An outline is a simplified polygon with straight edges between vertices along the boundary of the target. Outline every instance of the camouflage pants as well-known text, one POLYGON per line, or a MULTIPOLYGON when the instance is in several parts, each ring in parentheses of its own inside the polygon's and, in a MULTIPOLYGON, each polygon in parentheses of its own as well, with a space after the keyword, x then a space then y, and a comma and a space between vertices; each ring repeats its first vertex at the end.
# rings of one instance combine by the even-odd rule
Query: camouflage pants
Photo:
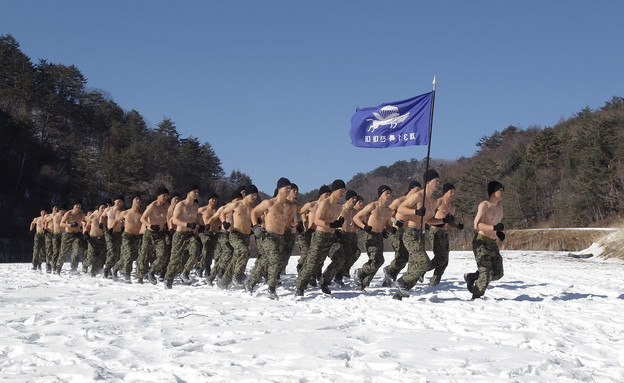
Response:
POLYGON ((231 261, 226 269, 222 278, 223 283, 227 285, 231 282, 234 275, 244 275, 250 255, 249 249, 250 239, 250 235, 241 233, 235 230, 230 233, 230 242, 233 248, 233 256, 231 261))
POLYGON ((144 278, 151 266, 158 259, 163 259, 166 251, 165 235, 166 237, 165 231, 154 231, 148 229, 144 232, 141 244, 140 251, 137 261, 137 267, 136 278, 144 278))
POLYGON ((448 233, 446 230, 436 227, 431 227, 429 235, 432 248, 433 249, 434 257, 431 261, 430 270, 434 270, 434 274, 430 281, 430 285, 434 286, 438 284, 449 262, 449 244, 448 233))
POLYGON ((222 276, 225 271, 230 263, 232 259, 233 255, 233 248, 229 240, 230 232, 222 231, 218 239, 217 247, 215 250, 215 265, 211 271, 211 278, 214 278, 218 276, 222 276))
POLYGON ((309 252, 312 235, 314 232, 314 230, 310 229, 298 235, 299 245, 301 254, 298 261, 299 267, 303 267, 308 256, 309 252))
POLYGON ((210 272, 211 267, 217 243, 218 237, 218 233, 209 232, 205 232, 200 235, 200 240, 202 245, 201 250, 201 255, 198 265, 203 271, 210 272))
POLYGON ((345 260, 344 265, 340 271, 337 276, 341 278, 345 276, 349 275, 350 270, 360 257, 361 252, 358 246, 358 233, 343 232, 341 236, 340 240, 343 250, 345 254, 345 260))
POLYGON ((405 288, 410 289, 417 284, 420 277, 424 275, 430 268, 431 262, 425 250, 423 234, 419 228, 415 227, 408 227, 405 231, 403 237, 403 242, 409 253, 408 267, 407 270, 400 279, 404 282, 405 288))
POLYGON ((103 236, 101 237, 90 237, 87 241, 87 245, 86 258, 84 264, 82 265, 86 267, 91 266, 91 275, 96 276, 101 270, 106 260, 106 244, 103 236))
MULTIPOLYGON (((156 250, 156 259, 147 262, 151 265, 149 269, 155 274, 159 273, 166 270, 168 266, 171 254, 172 240, 172 235, 167 231, 163 231, 163 242, 162 251, 159 251, 159 242, 150 242, 148 241, 147 245, 153 245, 156 250)), ((150 252, 147 252, 147 258, 150 258, 150 252)), ((144 277, 144 272, 142 268, 140 271, 144 277)), ((139 268, 137 272, 137 277, 139 277, 139 268)), ((145 232, 144 235, 144 239, 143 243, 145 243, 145 232)))
POLYGON ((105 268, 109 269, 114 267, 120 258, 122 237, 122 232, 112 232, 106 231, 105 235, 105 239, 107 250, 107 257, 105 265, 105 268))
POLYGON ((172 247, 170 260, 167 269, 165 277, 167 281, 172 282, 174 279, 181 271, 190 258, 197 258, 200 250, 200 244, 193 232, 176 232, 173 234, 172 241, 172 247))
POLYGON ((268 273, 268 287, 275 288, 277 284, 277 278, 281 269, 280 267, 281 263, 280 249, 282 249, 284 245, 284 236, 267 231, 266 231, 262 240, 264 254, 256 260, 250 276, 249 282, 252 286, 258 284, 262 279, 262 277, 268 273))
POLYGON ((33 267, 37 268, 42 263, 45 261, 45 234, 36 232, 34 238, 33 254, 32 261, 33 267))
POLYGON ((53 269, 55 268, 58 262, 59 257, 61 250, 62 234, 58 233, 53 233, 52 236, 52 241, 53 255, 51 264, 53 269))
POLYGON ((46 265, 51 267, 53 263, 52 263, 54 258, 53 243, 53 233, 49 232, 45 234, 45 259, 46 265))
POLYGON ((65 257, 70 253, 70 264, 72 270, 76 270, 78 266, 80 254, 82 247, 82 237, 80 233, 70 233, 66 232, 62 234, 61 244, 61 248, 58 260, 56 265, 57 271, 60 271, 63 265, 65 257))
POLYGON ((395 256, 393 260, 387 268, 388 273, 391 275, 393 280, 396 280, 399 272, 407 265, 409 258, 409 253, 403 242, 403 237, 405 229, 401 228, 397 228, 395 233, 389 235, 390 242, 392 246, 395 251, 395 256))
MULTIPOLYGON (((309 253, 295 283, 297 289, 304 290, 306 289, 310 279, 318 275, 318 270, 322 268, 323 264, 333 245, 337 243, 337 238, 335 234, 316 230, 312 235, 310 244, 309 253)), ((336 271, 331 270, 328 274, 337 272, 339 269, 334 270, 336 271)))
POLYGON ((280 272, 285 269, 288 263, 294 247, 296 238, 295 235, 290 228, 286 228, 284 235, 283 245, 281 251, 280 250, 281 263, 279 267, 280 272))
POLYGON ((478 277, 475 282, 474 289, 474 295, 483 296, 490 282, 498 280, 502 278, 504 274, 503 265, 503 261, 496 241, 480 234, 476 234, 472 242, 473 251, 478 269, 477 273, 478 277))
POLYGON ((373 232, 369 233, 365 233, 364 237, 365 245, 369 260, 362 266, 362 283, 364 287, 370 286, 369 285, 376 273, 383 264, 385 260, 383 254, 383 237, 382 233, 376 233, 373 232))
POLYGON ((130 274, 132 271, 134 261, 138 259, 141 239, 141 235, 135 235, 125 232, 122 235, 121 252, 121 256, 119 261, 114 267, 114 269, 119 270, 125 274, 130 274))

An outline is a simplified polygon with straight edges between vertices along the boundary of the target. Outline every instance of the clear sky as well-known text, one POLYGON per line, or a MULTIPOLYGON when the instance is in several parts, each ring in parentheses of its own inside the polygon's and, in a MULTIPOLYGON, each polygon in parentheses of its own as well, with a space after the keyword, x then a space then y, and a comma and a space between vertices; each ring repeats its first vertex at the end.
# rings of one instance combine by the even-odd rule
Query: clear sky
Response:
POLYGON ((595 110, 615 96, 624 96, 624 2, 616 1, 255 1, 0 1, 0 34, 12 34, 34 63, 41 59, 78 67, 88 80, 88 87, 106 90, 124 110, 136 109, 154 128, 165 116, 174 121, 182 137, 194 136, 213 145, 227 175, 236 168, 250 175, 259 189, 271 194, 278 177, 286 176, 305 192, 342 177, 347 182, 353 175, 409 158, 424 159, 427 146, 380 149, 353 148, 349 139, 350 118, 356 108, 405 99, 431 91, 434 74, 437 78, 431 157, 451 160, 474 154, 479 138, 512 125, 525 129, 533 125, 551 126, 588 106, 595 110))

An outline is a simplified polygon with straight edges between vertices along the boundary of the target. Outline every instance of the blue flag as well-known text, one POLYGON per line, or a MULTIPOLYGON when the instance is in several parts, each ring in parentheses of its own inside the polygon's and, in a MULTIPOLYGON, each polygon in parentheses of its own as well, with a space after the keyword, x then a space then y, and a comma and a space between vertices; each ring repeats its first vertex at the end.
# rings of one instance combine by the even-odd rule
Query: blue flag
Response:
POLYGON ((407 100, 381 104, 375 107, 357 108, 351 119, 350 137, 354 146, 372 148, 380 148, 417 145, 427 145, 429 138, 429 128, 431 116, 431 106, 433 98, 433 92, 429 92, 407 100))

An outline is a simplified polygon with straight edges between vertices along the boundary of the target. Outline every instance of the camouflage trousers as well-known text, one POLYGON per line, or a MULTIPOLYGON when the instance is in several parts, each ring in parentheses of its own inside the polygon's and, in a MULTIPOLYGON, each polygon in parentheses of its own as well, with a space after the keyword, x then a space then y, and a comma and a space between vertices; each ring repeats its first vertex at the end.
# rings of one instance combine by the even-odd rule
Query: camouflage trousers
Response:
POLYGON ((249 284, 253 286, 259 283, 268 272, 268 279, 267 283, 270 288, 275 288, 277 285, 277 280, 281 267, 281 256, 280 251, 284 246, 284 235, 280 235, 266 230, 262 239, 263 255, 256 260, 249 279, 249 284))
POLYGON ((434 270, 434 274, 430 280, 430 285, 434 286, 438 284, 449 262, 449 244, 448 233, 446 230, 436 227, 431 227, 429 234, 429 237, 433 251, 434 257, 431 261, 430 270, 434 270))
POLYGON ((52 251, 53 253, 52 260, 51 264, 53 269, 56 268, 61 250, 62 234, 58 233, 53 233, 52 236, 52 251))
POLYGON ((38 268, 45 260, 45 234, 36 232, 34 238, 33 252, 32 263, 34 268, 38 268))
POLYGON ((96 237, 90 236, 87 241, 87 248, 85 261, 83 263, 83 267, 87 267, 91 266, 91 275, 96 276, 101 270, 106 260, 106 245, 104 237, 96 237))
POLYGON ((369 286, 373 278, 379 269, 383 264, 385 260, 383 254, 383 233, 364 233, 364 241, 369 260, 362 266, 362 285, 365 287, 369 286))
POLYGON ((232 259, 233 255, 233 248, 229 240, 230 232, 222 231, 219 235, 215 252, 215 261, 214 266, 210 273, 210 278, 215 278, 218 276, 222 276, 227 268, 232 259))
POLYGON ((109 269, 113 268, 119 261, 121 252, 122 232, 113 232, 105 231, 105 239, 107 251, 107 260, 106 258, 105 268, 109 269))
POLYGON ((79 233, 70 233, 66 232, 62 234, 61 244, 61 248, 58 260, 56 266, 57 271, 60 271, 63 265, 66 256, 70 252, 70 264, 72 270, 77 270, 80 254, 83 246, 82 241, 82 235, 79 233))
POLYGON ((321 269, 327 256, 336 258, 337 253, 342 260, 336 259, 336 263, 332 258, 332 263, 327 268, 323 276, 324 281, 330 282, 343 265, 344 261, 344 256, 337 237, 334 233, 330 233, 316 230, 312 235, 310 244, 309 253, 295 283, 297 289, 305 290, 310 279, 318 275, 318 270, 321 269), (330 250, 334 250, 334 254, 330 255, 330 250))
MULTIPOLYGON (((153 246, 151 251, 146 247, 146 257, 148 258, 147 263, 150 264, 149 270, 156 274, 166 270, 168 266, 171 254, 172 242, 172 234, 168 231, 163 231, 162 242, 163 242, 162 251, 159 251, 160 242, 152 238, 146 241, 145 234, 150 230, 146 230, 142 244, 142 250, 144 245, 149 246, 153 246), (149 260, 154 249, 155 251, 155 259, 149 260)), ((137 263, 137 277, 144 276, 146 271, 142 270, 144 266, 137 263), (139 275, 140 272, 144 274, 139 275)))
POLYGON ((172 246, 171 255, 165 277, 168 282, 172 282, 177 275, 181 272, 188 260, 193 258, 197 259, 200 251, 200 244, 193 232, 180 232, 176 231, 173 235, 172 240, 172 246))
POLYGON ((121 253, 120 260, 115 264, 114 269, 119 270, 125 274, 131 274, 133 267, 133 263, 138 259, 141 240, 142 235, 135 235, 125 232, 122 235, 121 249, 121 253))
POLYGON ((54 256, 53 245, 53 233, 49 232, 45 234, 45 261, 47 266, 51 267, 53 263, 54 256))
POLYGON ((504 274, 503 265, 503 260, 496 241, 480 234, 476 234, 472 242, 473 251, 478 268, 476 282, 475 280, 473 295, 480 296, 484 295, 487 288, 490 282, 498 280, 502 278, 504 274))
POLYGON ((198 267, 203 271, 209 273, 211 268, 218 239, 218 233, 210 232, 205 232, 200 235, 200 240, 202 245, 201 250, 201 255, 198 263, 198 267))
POLYGON ((343 232, 340 238, 340 242, 344 252, 345 256, 345 261, 343 267, 337 275, 337 277, 341 278, 345 276, 349 275, 350 270, 360 257, 361 252, 358 246, 358 235, 356 232, 352 233, 348 232, 343 232))
POLYGON ((230 243, 233 249, 233 256, 222 277, 222 281, 226 286, 231 282, 234 275, 240 276, 245 274, 246 267, 250 256, 249 248, 250 240, 250 234, 244 234, 234 230, 230 234, 230 243))
POLYGON ((401 271, 407 264, 409 259, 409 253, 403 242, 403 237, 405 229, 401 228, 397 228, 395 233, 389 235, 389 239, 392 246, 395 251, 395 256, 393 260, 387 268, 387 272, 392 276, 392 280, 396 280, 397 276, 401 271))
POLYGON ((312 235, 315 231, 312 229, 308 229, 303 233, 299 233, 298 238, 300 250, 300 257, 298 261, 298 268, 302 268, 305 263, 306 259, 309 254, 310 245, 311 241, 312 235))
POLYGON ((281 263, 279 267, 280 272, 285 269, 288 263, 294 247, 296 239, 295 235, 290 228, 287 227, 284 233, 283 245, 280 252, 281 259, 281 263))
POLYGON ((137 265, 136 278, 144 278, 153 263, 158 259, 163 259, 166 251, 165 232, 163 231, 153 231, 150 229, 146 229, 143 235, 139 255, 137 261, 137 265))
POLYGON ((431 262, 425 250, 423 234, 419 227, 408 227, 405 231, 403 237, 404 244, 409 253, 408 267, 401 279, 407 289, 411 289, 418 281, 430 268, 431 262))

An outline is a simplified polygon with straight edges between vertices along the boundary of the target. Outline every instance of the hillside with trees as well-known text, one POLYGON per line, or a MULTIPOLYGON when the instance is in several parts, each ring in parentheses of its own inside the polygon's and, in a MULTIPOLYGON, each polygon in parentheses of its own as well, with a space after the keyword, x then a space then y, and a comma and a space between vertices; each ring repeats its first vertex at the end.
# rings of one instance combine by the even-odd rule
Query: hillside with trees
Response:
MULTIPOLYGON (((238 170, 225 175, 220 161, 210 144, 193 137, 181 137, 174 121, 165 117, 152 129, 137 110, 124 110, 103 90, 88 88, 86 79, 77 67, 51 63, 45 60, 34 63, 20 50, 18 42, 10 35, 0 36, 0 159, 2 163, 0 197, 0 261, 29 261, 32 242, 27 233, 28 225, 41 209, 81 197, 87 208, 106 197, 120 193, 140 193, 149 197, 160 184, 179 191, 189 184, 199 184, 203 191, 200 201, 212 192, 228 197, 237 185, 251 183, 251 177, 238 170)), ((488 181, 497 180, 506 185, 504 226, 515 229, 541 227, 585 227, 619 218, 624 210, 624 172, 621 161, 624 148, 624 98, 614 97, 597 110, 587 108, 551 127, 530 127, 525 130, 510 126, 477 141, 475 155, 451 161, 430 159, 430 167, 439 171, 442 182, 452 182, 456 187, 456 220, 467 223, 465 232, 451 234, 455 248, 460 248, 469 243, 471 223, 478 203, 487 197, 485 190, 488 181)), ((380 184, 389 184, 397 196, 405 193, 409 180, 422 180, 426 160, 409 159, 383 166, 369 172, 356 174, 347 184, 369 202, 377 198, 376 191, 380 184)), ((317 198, 318 189, 299 196, 302 203, 317 198)), ((436 139, 434 126, 432 153, 436 152, 436 139)))

